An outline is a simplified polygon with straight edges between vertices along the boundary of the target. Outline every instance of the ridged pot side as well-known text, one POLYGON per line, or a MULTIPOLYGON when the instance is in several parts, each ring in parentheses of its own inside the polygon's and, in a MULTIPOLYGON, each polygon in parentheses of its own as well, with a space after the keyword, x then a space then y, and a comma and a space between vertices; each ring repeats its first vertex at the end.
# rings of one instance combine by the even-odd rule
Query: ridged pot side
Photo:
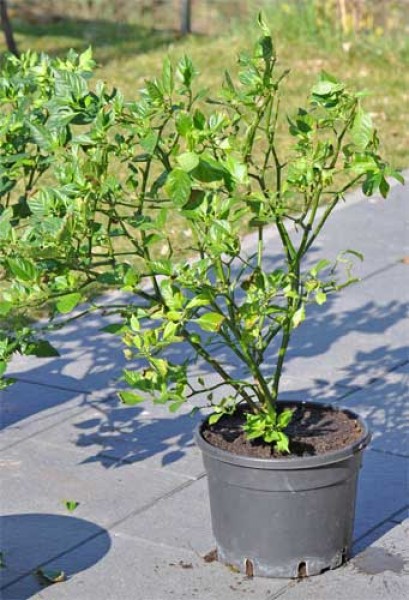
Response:
MULTIPOLYGON (((352 411, 346 411, 358 420, 362 428, 362 435, 355 443, 336 452, 316 456, 266 459, 235 455, 210 445, 201 434, 203 424, 196 432, 196 441, 202 452, 208 479, 213 531, 216 541, 219 561, 237 567, 241 572, 258 576, 291 578, 318 574, 326 570, 340 566, 349 556, 352 541, 357 483, 363 450, 369 442, 370 436, 366 423, 352 411)), ((307 408, 322 405, 310 402, 301 404, 307 408)))

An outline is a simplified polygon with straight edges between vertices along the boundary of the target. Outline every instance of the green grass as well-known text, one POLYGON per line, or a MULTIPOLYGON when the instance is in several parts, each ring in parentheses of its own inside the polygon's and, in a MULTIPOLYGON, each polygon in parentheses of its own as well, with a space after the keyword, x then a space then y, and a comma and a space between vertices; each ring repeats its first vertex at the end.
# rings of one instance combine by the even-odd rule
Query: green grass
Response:
MULTIPOLYGON (((280 64, 292 70, 285 86, 284 112, 291 113, 304 102, 310 87, 321 70, 326 70, 346 81, 354 88, 367 90, 366 107, 370 111, 379 130, 384 153, 395 167, 404 168, 409 165, 409 129, 404 107, 409 102, 409 42, 404 31, 386 35, 363 34, 357 38, 343 39, 327 25, 318 28, 307 2, 307 7, 303 13, 296 12, 288 2, 270 14, 269 19, 274 32, 280 64)), ((167 54, 176 59, 185 53, 191 55, 201 73, 201 84, 212 90, 220 83, 225 67, 234 71, 238 52, 250 44, 257 34, 254 26, 244 24, 222 35, 211 37, 199 35, 181 39, 176 32, 169 30, 154 30, 149 27, 130 23, 119 23, 108 20, 91 20, 67 18, 54 23, 32 24, 16 21, 14 25, 17 42, 21 51, 28 49, 62 55, 71 47, 80 50, 92 45, 99 67, 97 77, 121 89, 127 98, 135 98, 144 81, 159 72, 163 57, 167 54)))

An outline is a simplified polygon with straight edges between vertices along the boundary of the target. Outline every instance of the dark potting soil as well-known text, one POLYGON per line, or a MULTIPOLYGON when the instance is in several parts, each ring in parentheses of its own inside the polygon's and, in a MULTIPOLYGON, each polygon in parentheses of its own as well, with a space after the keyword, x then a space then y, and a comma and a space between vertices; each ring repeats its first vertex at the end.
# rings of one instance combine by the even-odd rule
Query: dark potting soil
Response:
POLYGON ((202 429, 202 435, 207 442, 220 449, 228 451, 234 454, 258 458, 266 458, 295 457, 321 455, 339 450, 356 442, 362 435, 363 431, 359 422, 350 414, 337 409, 326 406, 308 406, 289 404, 279 409, 289 408, 294 410, 293 419, 285 430, 290 440, 290 454, 281 454, 275 450, 274 446, 265 442, 261 439, 247 440, 242 428, 245 421, 243 410, 238 409, 233 416, 224 416, 215 424, 209 426, 206 422, 202 429))

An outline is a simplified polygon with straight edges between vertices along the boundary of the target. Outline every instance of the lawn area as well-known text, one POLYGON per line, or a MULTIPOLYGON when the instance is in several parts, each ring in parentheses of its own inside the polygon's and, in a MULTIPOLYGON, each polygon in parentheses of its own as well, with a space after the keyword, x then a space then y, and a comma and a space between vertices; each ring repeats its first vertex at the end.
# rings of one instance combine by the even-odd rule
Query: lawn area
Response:
MULTIPOLYGON (((291 74, 285 85, 284 112, 290 114, 304 103, 308 90, 321 70, 325 70, 346 81, 354 88, 367 90, 366 106, 378 127, 384 153, 395 167, 406 168, 409 162, 409 129, 404 108, 409 102, 409 44, 405 27, 387 34, 378 29, 370 33, 363 33, 358 36, 346 38, 325 26, 317 27, 307 1, 303 12, 293 4, 278 2, 275 9, 267 16, 273 30, 280 62, 283 68, 291 68, 291 74)), ((220 83, 225 67, 234 71, 238 52, 248 47, 257 34, 254 27, 245 21, 228 26, 225 33, 210 36, 199 34, 183 38, 171 29, 154 29, 147 24, 136 24, 132 22, 117 22, 113 18, 99 19, 82 17, 78 18, 71 16, 35 22, 15 19, 14 26, 17 42, 21 52, 28 49, 61 55, 71 48, 82 50, 91 44, 99 67, 97 77, 121 89, 127 98, 135 98, 145 79, 153 77, 158 73, 164 56, 168 55, 175 60, 186 53, 192 57, 201 75, 201 84, 211 90, 220 83)), ((4 50, 3 40, 0 49, 4 50)))

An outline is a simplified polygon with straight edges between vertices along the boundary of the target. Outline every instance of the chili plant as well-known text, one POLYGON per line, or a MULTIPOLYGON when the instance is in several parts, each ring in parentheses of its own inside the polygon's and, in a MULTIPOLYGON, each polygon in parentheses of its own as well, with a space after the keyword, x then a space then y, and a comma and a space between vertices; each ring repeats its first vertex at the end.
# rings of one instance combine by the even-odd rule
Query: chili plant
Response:
POLYGON ((286 430, 292 411, 277 409, 281 376, 292 332, 304 321, 310 303, 325 304, 328 295, 352 283, 348 253, 312 265, 305 260, 333 211, 350 189, 361 183, 366 196, 378 191, 386 198, 389 188, 387 176, 402 177, 390 169, 378 153, 379 142, 369 114, 362 108, 362 94, 354 92, 336 78, 324 72, 313 87, 306 106, 290 117, 282 114, 282 87, 289 72, 280 70, 268 27, 260 16, 261 37, 252 52, 240 54, 238 80, 226 73, 220 91, 211 98, 196 86, 198 73, 189 57, 183 57, 175 66, 166 58, 160 77, 147 81, 136 102, 125 99, 119 90, 108 90, 104 84, 89 85, 94 65, 90 50, 80 55, 71 51, 65 60, 32 53, 4 58, 0 83, 0 194, 1 302, 0 371, 3 387, 12 382, 6 376, 6 363, 15 352, 45 356, 58 354, 46 339, 46 332, 100 309, 120 318, 105 329, 122 337, 129 366, 122 374, 128 389, 119 393, 125 404, 136 404, 150 397, 174 411, 200 393, 213 408, 210 424, 244 406, 247 438, 261 438, 283 452, 289 451, 286 430), (176 257, 168 223, 175 219, 189 244, 189 259, 176 257), (200 358, 220 377, 210 388, 202 378, 193 381, 188 368, 200 358), (272 269, 266 261, 266 239, 275 230, 282 249, 282 262, 272 269), (88 290, 95 285, 123 290, 124 295, 107 307, 101 298, 90 300, 88 290), (248 256, 242 247, 242 232, 247 228, 255 229, 258 241, 256 254, 248 256), (50 320, 46 326, 32 326, 22 318, 35 308, 48 312, 50 320), (239 379, 214 349, 221 346, 242 365, 239 379), (181 343, 189 347, 185 360, 172 361, 167 348, 181 343), (288 126, 292 143, 282 149, 280 134, 288 126), (273 341, 277 350, 275 368, 267 357, 273 341), (217 402, 212 392, 221 388, 217 402))

